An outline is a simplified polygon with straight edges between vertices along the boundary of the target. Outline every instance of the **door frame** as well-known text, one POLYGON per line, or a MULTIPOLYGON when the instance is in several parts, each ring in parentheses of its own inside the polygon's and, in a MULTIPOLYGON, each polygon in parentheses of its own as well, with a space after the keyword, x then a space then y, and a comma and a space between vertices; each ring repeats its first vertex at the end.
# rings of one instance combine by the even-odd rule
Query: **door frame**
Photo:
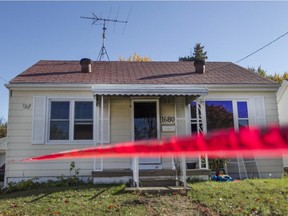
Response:
MULTIPOLYGON (((158 140, 161 136, 160 135, 160 115, 159 102, 159 98, 131 98, 131 109, 132 107, 131 114, 131 140, 134 141, 135 141, 134 124, 134 103, 136 102, 141 103, 141 102, 145 103, 146 102, 155 102, 156 104, 156 114, 157 132, 157 138, 158 140)), ((141 164, 139 161, 139 169, 161 169, 162 167, 162 160, 160 156, 159 158, 159 162, 157 163, 153 163, 141 164)))

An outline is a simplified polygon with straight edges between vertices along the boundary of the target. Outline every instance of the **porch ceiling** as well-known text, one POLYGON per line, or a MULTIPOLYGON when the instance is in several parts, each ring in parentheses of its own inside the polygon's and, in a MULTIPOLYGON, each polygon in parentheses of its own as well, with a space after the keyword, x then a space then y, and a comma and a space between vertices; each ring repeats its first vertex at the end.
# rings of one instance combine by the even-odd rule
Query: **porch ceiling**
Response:
POLYGON ((132 84, 100 84, 92 87, 92 91, 93 95, 127 95, 150 96, 169 96, 167 95, 174 96, 203 96, 208 94, 208 89, 204 87, 195 87, 191 85, 158 85, 132 84))

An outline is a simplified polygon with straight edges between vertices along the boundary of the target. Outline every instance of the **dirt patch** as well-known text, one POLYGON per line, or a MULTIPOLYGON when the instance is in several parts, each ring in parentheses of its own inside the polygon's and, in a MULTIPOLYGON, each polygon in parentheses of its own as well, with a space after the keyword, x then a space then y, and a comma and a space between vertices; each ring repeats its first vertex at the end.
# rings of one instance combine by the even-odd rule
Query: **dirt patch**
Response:
POLYGON ((158 216, 193 216, 215 216, 219 215, 217 214, 206 207, 196 203, 194 203, 190 200, 189 196, 181 194, 175 193, 171 193, 173 194, 143 194, 139 195, 139 202, 141 202, 146 207, 147 211, 147 215, 158 216))

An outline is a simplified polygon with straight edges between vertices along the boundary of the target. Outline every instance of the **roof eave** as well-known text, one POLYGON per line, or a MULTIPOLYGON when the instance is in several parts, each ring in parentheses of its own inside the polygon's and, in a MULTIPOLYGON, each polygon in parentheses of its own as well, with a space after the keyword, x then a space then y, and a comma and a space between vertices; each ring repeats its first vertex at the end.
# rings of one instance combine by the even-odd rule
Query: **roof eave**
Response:
MULTIPOLYGON (((161 88, 161 86, 165 86, 175 89, 175 86, 179 86, 176 88, 190 88, 199 89, 205 88, 211 91, 215 92, 238 91, 244 92, 253 91, 278 91, 280 84, 275 83, 271 83, 239 84, 189 84, 191 85, 183 84, 174 85, 172 84, 163 84, 165 85, 151 84, 94 84, 72 83, 10 83, 4 85, 10 90, 68 90, 90 90, 96 86, 108 86, 113 88, 117 88, 121 86, 126 88, 128 86, 136 86, 144 88, 151 86, 157 86, 157 88, 161 88)), ((142 89, 145 90, 147 89, 142 89)))

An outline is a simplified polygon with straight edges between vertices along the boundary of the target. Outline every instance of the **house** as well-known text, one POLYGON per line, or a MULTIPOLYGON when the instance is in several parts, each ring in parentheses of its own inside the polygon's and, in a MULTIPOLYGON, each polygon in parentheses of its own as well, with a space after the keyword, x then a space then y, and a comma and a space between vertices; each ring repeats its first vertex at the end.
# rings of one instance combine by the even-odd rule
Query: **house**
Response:
MULTIPOLYGON (((287 125, 288 123, 288 114, 287 110, 288 104, 288 80, 284 80, 281 85, 277 93, 277 99, 279 115, 279 121, 280 125, 287 125)), ((283 163, 284 169, 288 171, 288 155, 284 155, 283 158, 283 163)))
MULTIPOLYGON (((169 137, 177 135, 183 135, 208 132, 215 129, 233 127, 237 130, 240 126, 255 125, 263 125, 279 122, 276 95, 279 85, 233 63, 227 62, 211 62, 195 67, 193 62, 151 62, 93 61, 89 59, 83 59, 79 61, 55 61, 41 60, 11 80, 6 86, 9 90, 9 124, 7 142, 7 153, 6 176, 8 182, 37 177, 43 180, 54 178, 61 175, 68 176, 70 160, 45 161, 25 163, 21 159, 67 150, 98 146, 134 140, 169 137)), ((196 175, 206 178, 210 172, 206 156, 202 155, 196 158, 163 158, 159 157, 151 158, 115 158, 75 159, 76 167, 80 169, 80 176, 87 179, 93 175, 94 182, 122 182, 132 181, 133 185, 138 185, 149 177, 168 180, 169 176, 185 183, 187 178, 196 175)), ((282 159, 276 158, 255 158, 251 156, 251 160, 245 160, 240 156, 230 160, 227 167, 228 173, 236 178, 257 177, 281 177, 283 173, 282 159)))
MULTIPOLYGON (((0 138, 0 182, 2 182, 4 181, 5 169, 6 152, 6 140, 7 140, 5 136, 4 138, 0 138)), ((1 187, 1 183, 0 184, 1 187)))
POLYGON ((281 85, 277 93, 277 99, 279 115, 279 121, 280 125, 287 125, 288 123, 288 115, 287 111, 288 103, 288 80, 284 80, 281 85))

